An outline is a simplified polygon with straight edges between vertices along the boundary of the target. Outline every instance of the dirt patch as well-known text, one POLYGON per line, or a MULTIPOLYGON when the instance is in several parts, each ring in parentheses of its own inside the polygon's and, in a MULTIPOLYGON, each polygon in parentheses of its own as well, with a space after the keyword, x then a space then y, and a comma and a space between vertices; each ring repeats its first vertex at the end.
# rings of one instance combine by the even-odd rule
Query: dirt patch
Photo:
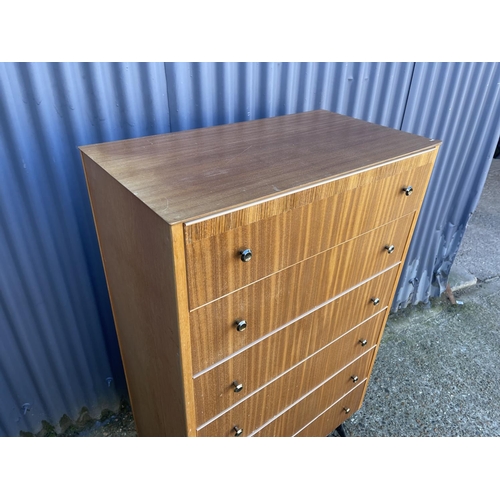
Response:
POLYGON ((42 437, 136 437, 137 435, 135 424, 129 402, 124 400, 121 404, 118 412, 104 411, 99 419, 94 419, 90 417, 87 407, 82 409, 77 420, 73 422, 66 414, 62 417, 59 424, 60 432, 57 432, 55 428, 46 421, 42 421, 42 430, 36 434, 25 432, 21 432, 21 436, 42 437))

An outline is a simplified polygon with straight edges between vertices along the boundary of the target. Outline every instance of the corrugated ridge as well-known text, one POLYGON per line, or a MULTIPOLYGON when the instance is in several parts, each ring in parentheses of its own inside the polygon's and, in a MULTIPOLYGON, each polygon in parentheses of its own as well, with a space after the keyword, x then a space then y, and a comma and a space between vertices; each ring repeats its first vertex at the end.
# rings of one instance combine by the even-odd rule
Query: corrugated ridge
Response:
POLYGON ((399 129, 402 118, 414 63, 165 63, 169 94, 172 131, 183 130, 263 118, 319 109, 325 109, 399 129))
POLYGON ((478 203, 500 133, 500 64, 494 63, 418 63, 416 68, 402 130, 439 139, 443 141, 407 258, 392 310, 421 302, 428 302, 429 298, 440 295, 446 287, 448 276, 470 217, 478 203))
POLYGON ((83 407, 87 407, 93 416, 98 416, 103 408, 117 408, 120 396, 126 392, 109 303, 79 154, 77 145, 126 138, 169 131, 165 81, 163 64, 37 64, 0 64, 0 92, 2 103, 0 110, 0 220, 2 231, 0 242, 0 339, 0 401, 0 435, 18 435, 20 431, 38 432, 42 419, 56 425, 64 414, 75 420, 83 407))

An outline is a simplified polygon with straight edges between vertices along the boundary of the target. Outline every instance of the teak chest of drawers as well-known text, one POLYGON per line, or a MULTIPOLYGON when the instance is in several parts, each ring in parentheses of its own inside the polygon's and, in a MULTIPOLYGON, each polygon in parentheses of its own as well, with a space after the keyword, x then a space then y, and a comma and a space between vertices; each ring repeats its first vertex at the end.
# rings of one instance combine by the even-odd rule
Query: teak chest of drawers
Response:
POLYGON ((322 110, 294 115, 81 147, 82 157, 134 416, 139 436, 326 436, 360 407, 440 143, 424 138, 322 110))

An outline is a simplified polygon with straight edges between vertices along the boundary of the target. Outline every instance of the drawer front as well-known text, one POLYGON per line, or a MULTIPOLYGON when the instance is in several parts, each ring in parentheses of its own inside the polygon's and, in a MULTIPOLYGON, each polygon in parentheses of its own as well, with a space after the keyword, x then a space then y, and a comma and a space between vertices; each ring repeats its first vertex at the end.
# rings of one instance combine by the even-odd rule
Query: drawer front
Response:
POLYGON ((294 437, 324 437, 332 432, 348 418, 350 418, 355 412, 361 408, 364 385, 357 388, 348 394, 343 398, 298 432, 294 437))
POLYGON ((324 348, 324 354, 316 354, 318 364, 327 355, 329 370, 334 373, 375 346, 382 330, 385 310, 330 343, 327 341, 331 326, 324 321, 324 315, 322 309, 305 318, 317 317, 316 323, 325 323, 324 328, 316 329, 309 324, 301 325, 300 321, 270 337, 224 363, 209 371, 194 380, 194 387, 197 421, 200 425, 222 412, 309 356, 314 354, 319 348, 324 348))
MULTIPOLYGON (((333 181, 332 186, 340 191, 330 196, 249 224, 243 224, 233 229, 216 234, 211 237, 194 240, 186 234, 186 253, 190 309, 193 309, 269 275, 416 210, 420 206, 431 168, 427 154, 417 158, 424 162, 423 166, 366 184, 364 179, 374 175, 372 171, 362 173, 355 177, 357 185, 350 178, 333 181), (251 260, 244 262, 241 257, 243 249, 250 249, 252 253, 251 260), (406 196, 403 187, 412 185, 413 191, 411 196, 406 196)), ((249 218, 244 211, 255 211, 254 206, 243 210, 240 216, 242 222, 249 218)), ((196 227, 187 226, 192 232, 196 227)), ((308 189, 302 196, 307 197, 308 189)))
POLYGON ((345 420, 350 417, 361 405, 361 401, 367 381, 365 380, 345 395, 340 395, 340 400, 338 393, 331 389, 335 380, 333 379, 306 397, 301 400, 295 405, 252 435, 256 437, 289 437, 301 432, 306 427, 312 424, 315 419, 323 414, 334 410, 338 419, 327 424, 333 426, 323 434, 321 434, 322 430, 318 435, 325 436, 329 434, 345 420))
POLYGON ((337 361, 331 361, 335 351, 333 347, 324 349, 291 370, 256 393, 197 431, 197 436, 231 436, 235 434, 234 428, 244 429, 241 434, 246 436, 292 404, 298 399, 332 376, 336 379, 335 390, 339 392, 337 398, 347 392, 366 378, 369 371, 375 350, 374 348, 335 375, 337 361))
POLYGON ((399 262, 406 246, 409 232, 414 217, 412 213, 302 262, 191 312, 190 317, 193 370, 195 374, 205 369, 265 335, 283 326, 307 312, 399 262), (246 330, 237 331, 237 322, 246 321, 246 330), (386 245, 392 245, 396 248, 390 254, 386 249, 386 245))

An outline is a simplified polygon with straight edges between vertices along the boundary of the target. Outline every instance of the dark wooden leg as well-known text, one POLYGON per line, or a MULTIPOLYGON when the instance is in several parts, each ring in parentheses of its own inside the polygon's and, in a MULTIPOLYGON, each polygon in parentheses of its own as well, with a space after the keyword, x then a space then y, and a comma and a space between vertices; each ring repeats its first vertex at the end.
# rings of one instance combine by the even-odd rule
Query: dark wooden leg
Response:
POLYGON ((347 435, 345 431, 344 425, 342 424, 341 424, 334 430, 338 433, 339 437, 347 437, 347 435))

